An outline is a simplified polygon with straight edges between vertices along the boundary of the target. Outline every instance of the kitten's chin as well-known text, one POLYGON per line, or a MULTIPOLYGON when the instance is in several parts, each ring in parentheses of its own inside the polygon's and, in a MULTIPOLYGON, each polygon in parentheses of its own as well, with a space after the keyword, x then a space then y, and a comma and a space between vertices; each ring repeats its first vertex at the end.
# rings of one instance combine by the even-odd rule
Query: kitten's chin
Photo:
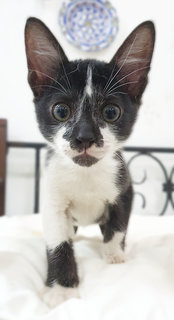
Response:
POLYGON ((77 156, 76 156, 72 158, 73 161, 80 166, 85 167, 89 167, 95 164, 100 160, 96 158, 87 154, 82 154, 77 156))

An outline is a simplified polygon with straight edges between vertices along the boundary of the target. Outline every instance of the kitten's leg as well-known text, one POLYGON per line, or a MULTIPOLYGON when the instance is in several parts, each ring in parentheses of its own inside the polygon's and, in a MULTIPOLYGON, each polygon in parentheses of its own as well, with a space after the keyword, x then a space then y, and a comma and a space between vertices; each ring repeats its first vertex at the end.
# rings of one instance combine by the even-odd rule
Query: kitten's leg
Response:
POLYGON ((48 268, 46 286, 52 286, 56 283, 62 286, 67 287, 77 287, 79 280, 78 281, 77 267, 76 262, 74 256, 72 239, 73 237, 74 231, 71 217, 67 209, 63 208, 61 204, 54 206, 50 204, 44 207, 43 218, 44 236, 46 241, 47 251, 48 268))
POLYGON ((99 226, 100 227, 104 237, 104 254, 105 258, 108 263, 121 263, 125 261, 125 255, 124 251, 125 243, 125 239, 131 208, 133 192, 132 191, 132 187, 130 186, 125 193, 120 196, 116 204, 108 204, 108 214, 107 221, 99 226))
POLYGON ((67 207, 58 200, 54 206, 54 203, 47 202, 44 206, 42 211, 43 227, 45 242, 46 240, 47 251, 48 269, 47 274, 46 287, 42 290, 41 295, 46 304, 53 307, 72 297, 78 297, 78 292, 77 287, 79 282, 76 262, 74 256, 72 239, 74 234, 74 231, 71 217, 68 212, 67 207))
POLYGON ((72 242, 70 239, 69 241, 65 241, 60 243, 55 249, 51 249, 47 248, 47 253, 48 269, 46 285, 51 286, 55 283, 57 283, 65 287, 75 287, 77 286, 79 281, 78 282, 77 268, 73 252, 73 247, 72 242))

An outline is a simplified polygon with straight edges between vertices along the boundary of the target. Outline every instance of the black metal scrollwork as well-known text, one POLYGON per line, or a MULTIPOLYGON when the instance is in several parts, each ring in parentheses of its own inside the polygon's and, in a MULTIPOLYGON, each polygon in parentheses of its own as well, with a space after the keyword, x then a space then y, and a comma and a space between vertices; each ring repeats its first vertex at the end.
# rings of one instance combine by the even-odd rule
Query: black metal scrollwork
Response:
MULTIPOLYGON (((164 182, 162 185, 162 191, 166 193, 166 197, 164 205, 161 212, 160 211, 159 215, 164 215, 168 207, 169 202, 174 210, 174 201, 172 195, 174 191, 174 183, 172 182, 174 173, 174 166, 172 169, 170 173, 171 174, 168 174, 166 168, 163 163, 158 157, 151 153, 154 152, 160 152, 164 153, 165 151, 164 150, 166 149, 146 148, 125 148, 125 152, 126 151, 136 152, 129 160, 127 163, 128 167, 130 167, 133 161, 137 158, 141 156, 145 156, 149 157, 155 161, 159 166, 162 171, 164 178, 164 182)), ((142 207, 145 208, 147 202, 144 195, 140 192, 135 192, 135 194, 137 194, 142 197, 143 204, 142 202, 142 207)), ((138 182, 133 181, 133 184, 140 184, 144 183, 147 179, 147 175, 145 170, 144 176, 142 180, 138 182)), ((169 149, 173 151, 174 151, 173 149, 169 149)))

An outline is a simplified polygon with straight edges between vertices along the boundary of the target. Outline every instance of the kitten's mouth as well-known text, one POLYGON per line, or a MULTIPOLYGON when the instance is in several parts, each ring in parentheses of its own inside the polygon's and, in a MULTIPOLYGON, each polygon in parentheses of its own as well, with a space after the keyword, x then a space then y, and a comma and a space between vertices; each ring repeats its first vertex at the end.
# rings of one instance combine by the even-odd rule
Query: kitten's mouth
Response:
POLYGON ((83 153, 79 155, 72 158, 73 161, 77 164, 81 166, 84 166, 89 167, 98 162, 100 160, 88 154, 86 148, 83 153))

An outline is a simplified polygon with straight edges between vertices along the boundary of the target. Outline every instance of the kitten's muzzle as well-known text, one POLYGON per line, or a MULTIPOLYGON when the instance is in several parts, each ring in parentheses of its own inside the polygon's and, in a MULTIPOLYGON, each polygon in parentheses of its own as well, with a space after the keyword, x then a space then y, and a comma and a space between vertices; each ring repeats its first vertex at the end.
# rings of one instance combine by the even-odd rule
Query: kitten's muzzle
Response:
POLYGON ((98 160, 95 156, 91 156, 88 152, 89 151, 91 146, 97 143, 96 134, 90 123, 83 123, 83 125, 79 127, 77 131, 76 130, 75 140, 75 144, 76 148, 79 152, 83 152, 80 155, 73 157, 73 161, 77 164, 81 166, 89 167, 96 163, 99 159, 98 160))

